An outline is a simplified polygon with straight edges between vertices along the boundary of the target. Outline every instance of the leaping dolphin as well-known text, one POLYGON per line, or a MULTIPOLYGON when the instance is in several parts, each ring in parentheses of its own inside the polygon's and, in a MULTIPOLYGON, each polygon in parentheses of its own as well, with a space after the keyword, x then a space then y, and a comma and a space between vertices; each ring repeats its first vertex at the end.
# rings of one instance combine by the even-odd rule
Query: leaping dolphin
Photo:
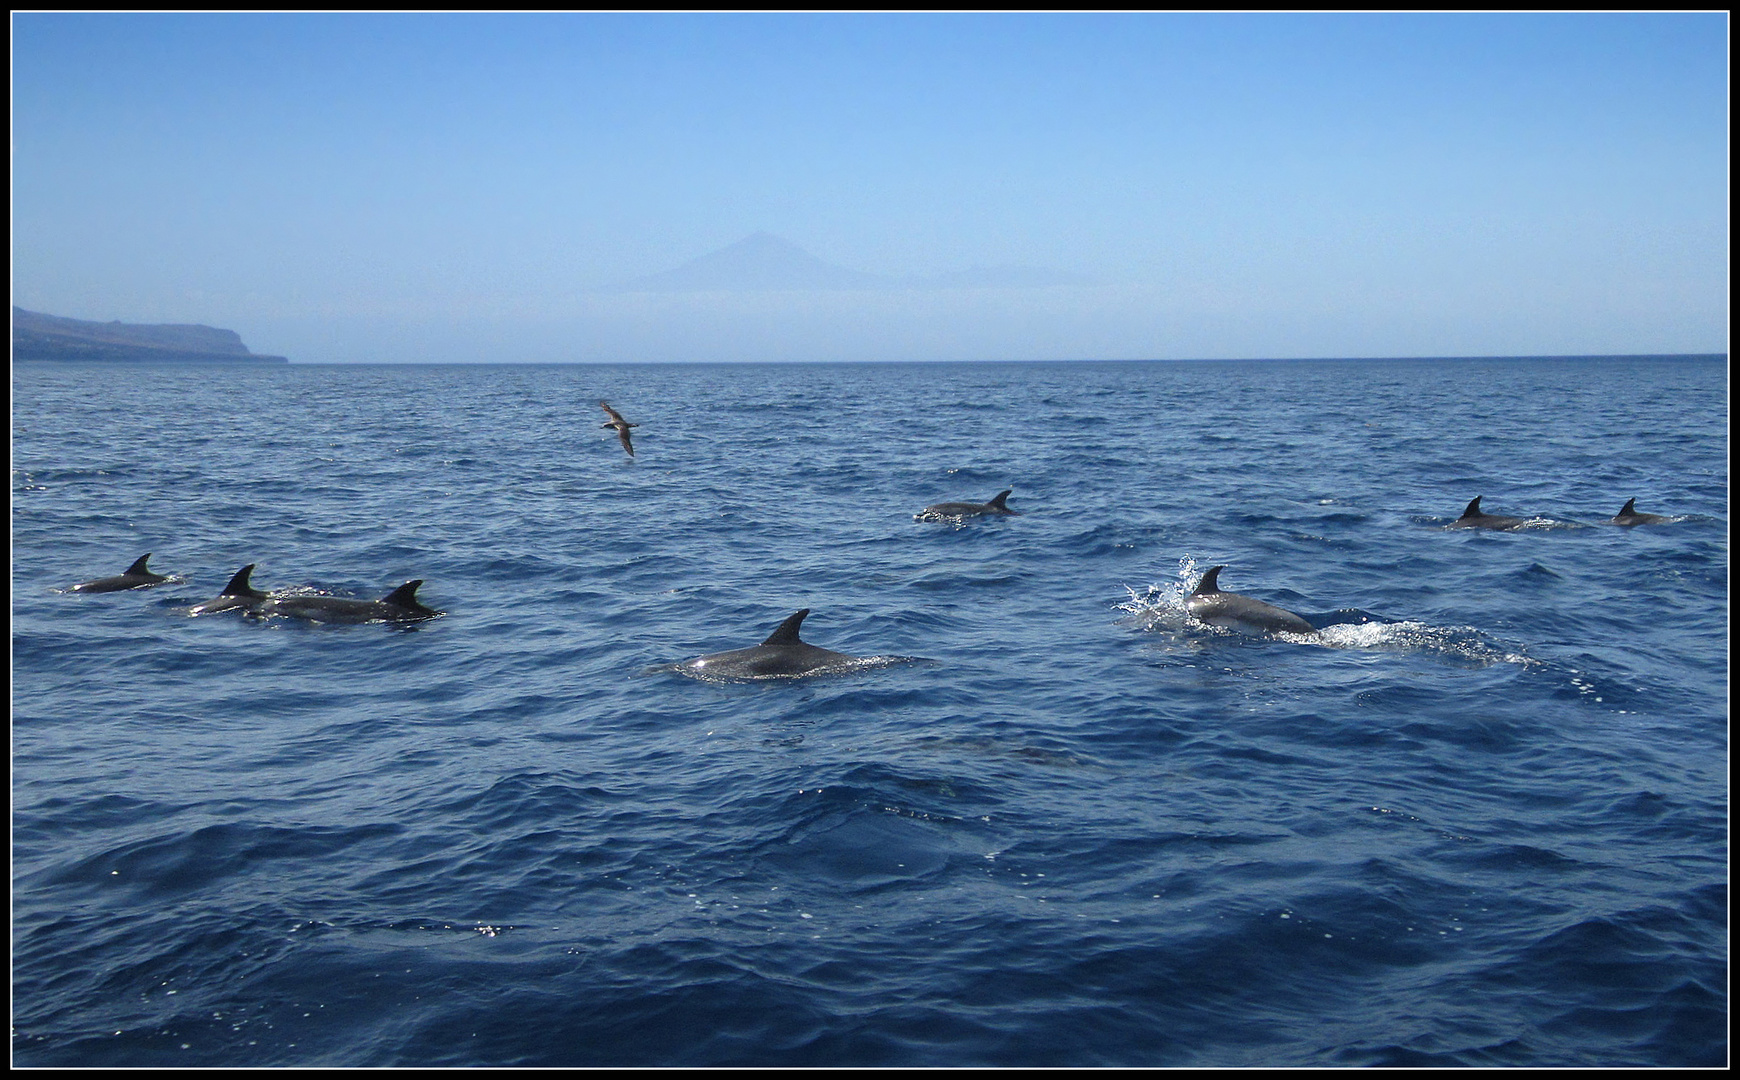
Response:
POLYGON ((956 502, 946 502, 928 506, 914 516, 916 520, 940 520, 946 518, 960 518, 983 515, 999 515, 1018 516, 1020 512, 1009 509, 1005 504, 1007 497, 1012 493, 1012 489, 1006 489, 984 503, 956 502))
POLYGON ((609 405, 606 401, 601 400, 599 404, 611 418, 610 422, 600 425, 604 428, 614 428, 617 432, 621 444, 627 453, 632 457, 634 453, 629 432, 631 428, 641 426, 636 423, 627 422, 623 416, 609 405))
POLYGON ((1635 498, 1627 501, 1619 513, 1611 519, 1614 524, 1627 527, 1644 524, 1658 524, 1671 522, 1671 518, 1665 516, 1647 513, 1642 513, 1635 510, 1635 498))
POLYGON ((848 670, 859 658, 811 645, 800 640, 798 628, 811 609, 802 609, 787 618, 760 645, 701 656, 673 665, 674 669, 692 675, 711 678, 748 678, 793 677, 848 670))
POLYGON ((1448 525, 1447 528, 1479 528, 1502 531, 1512 530, 1522 526, 1526 523, 1525 519, 1499 515, 1484 514, 1480 509, 1481 497, 1477 496, 1467 506, 1460 518, 1448 525))
POLYGON ((1218 585, 1218 574, 1226 565, 1217 565, 1207 571, 1198 586, 1186 600, 1186 609, 1201 622, 1213 625, 1262 631, 1282 631, 1304 634, 1315 633, 1315 628, 1301 616, 1247 596, 1221 591, 1218 585))
POLYGON ((416 590, 423 582, 419 579, 407 582, 380 599, 371 601, 314 595, 299 595, 271 597, 259 603, 253 610, 261 616, 283 615, 315 622, 352 624, 378 621, 405 622, 433 618, 444 613, 423 605, 415 597, 416 590))
POLYGON ((147 561, 152 553, 144 554, 122 574, 73 585, 68 592, 96 593, 152 587, 170 580, 170 576, 157 574, 148 569, 147 561))
POLYGON ((237 572, 219 595, 213 599, 194 606, 188 610, 190 615, 201 615, 236 609, 254 610, 260 606, 261 602, 269 599, 269 594, 253 588, 250 582, 250 576, 256 564, 247 564, 237 572))

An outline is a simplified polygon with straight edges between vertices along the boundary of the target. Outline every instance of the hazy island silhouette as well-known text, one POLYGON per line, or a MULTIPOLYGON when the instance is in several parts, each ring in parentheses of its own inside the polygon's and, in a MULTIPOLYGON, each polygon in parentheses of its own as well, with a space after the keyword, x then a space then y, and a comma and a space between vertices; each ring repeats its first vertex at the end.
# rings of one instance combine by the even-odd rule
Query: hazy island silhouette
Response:
POLYGON ((12 347, 14 361, 151 362, 289 363, 287 357, 252 353, 235 331, 194 324, 138 324, 86 321, 35 312, 13 306, 12 347))

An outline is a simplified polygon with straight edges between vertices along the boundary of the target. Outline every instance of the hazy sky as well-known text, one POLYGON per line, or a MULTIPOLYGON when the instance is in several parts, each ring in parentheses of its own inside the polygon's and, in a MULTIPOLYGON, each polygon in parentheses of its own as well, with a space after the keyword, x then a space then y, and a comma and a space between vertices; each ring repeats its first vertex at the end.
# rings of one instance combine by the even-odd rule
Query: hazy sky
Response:
POLYGON ((237 330, 252 348, 305 362, 1163 358, 1723 352, 1728 338, 1727 15, 228 15, 13 15, 13 300, 28 309, 85 319, 206 323, 237 330), (842 267, 905 278, 1011 264, 1068 271, 1095 284, 1018 289, 623 292, 609 287, 683 264, 762 230, 842 267))

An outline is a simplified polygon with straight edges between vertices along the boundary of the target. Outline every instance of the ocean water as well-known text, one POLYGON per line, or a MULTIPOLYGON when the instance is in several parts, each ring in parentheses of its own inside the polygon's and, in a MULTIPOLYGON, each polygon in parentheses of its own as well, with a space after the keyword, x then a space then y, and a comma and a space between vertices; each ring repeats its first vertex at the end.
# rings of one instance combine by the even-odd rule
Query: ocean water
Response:
POLYGON ((1722 360, 1661 359, 911 365, 119 367, 20 365, 13 368, 13 1062, 38 1066, 926 1065, 1713 1066, 1727 1061, 1728 390, 1722 360), (373 598, 414 577, 440 619, 340 627, 188 612, 247 562, 258 586, 373 598), (755 642, 803 607, 805 641, 849 654, 921 658, 823 678, 703 682, 658 667, 755 642), (1196 576, 1222 563, 1221 585, 1307 616, 1318 634, 1263 636, 1194 624, 1181 605, 1196 576), (65 587, 122 571, 143 552, 175 583, 91 596, 65 587), (1007 487, 1016 517, 915 522, 927 503, 987 499, 1007 487), (1528 526, 1504 533, 1444 528, 1473 496, 1528 526), (601 397, 638 423, 632 460, 602 424, 601 397), (1625 530, 1606 521, 1630 498, 1671 522, 1625 530))

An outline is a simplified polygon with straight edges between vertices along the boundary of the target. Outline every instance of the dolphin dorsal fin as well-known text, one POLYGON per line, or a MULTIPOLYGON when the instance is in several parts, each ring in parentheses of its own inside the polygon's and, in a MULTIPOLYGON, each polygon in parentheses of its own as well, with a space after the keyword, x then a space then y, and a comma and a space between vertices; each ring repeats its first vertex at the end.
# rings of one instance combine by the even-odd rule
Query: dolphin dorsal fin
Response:
POLYGON ((251 587, 250 576, 256 564, 248 564, 240 569, 233 577, 220 594, 222 596, 233 596, 258 598, 267 595, 251 587))
POLYGON ((806 616, 810 613, 810 609, 802 609, 787 618, 764 640, 763 645, 789 645, 801 643, 798 635, 799 627, 806 616))
POLYGON ((153 573, 148 569, 147 562, 151 554, 148 552, 140 557, 125 573, 128 575, 149 575, 153 573))
POLYGON ((1626 516, 1635 514, 1635 497, 1627 501, 1617 516, 1626 516))
POLYGON ((988 501, 988 505, 993 508, 1001 510, 1006 510, 1005 501, 1012 492, 1012 489, 1006 489, 988 501))
POLYGON ((416 579, 405 583, 382 598, 381 602, 402 607, 416 607, 421 606, 414 595, 422 583, 422 579, 416 579))
POLYGON ((1191 595, 1202 595, 1216 593, 1221 591, 1218 586, 1218 573, 1225 568, 1224 564, 1213 567, 1204 574, 1199 584, 1191 595))
POLYGON ((1480 505, 1481 501, 1481 496, 1476 496, 1468 505, 1461 516, 1464 518, 1477 516, 1481 515, 1480 505))

